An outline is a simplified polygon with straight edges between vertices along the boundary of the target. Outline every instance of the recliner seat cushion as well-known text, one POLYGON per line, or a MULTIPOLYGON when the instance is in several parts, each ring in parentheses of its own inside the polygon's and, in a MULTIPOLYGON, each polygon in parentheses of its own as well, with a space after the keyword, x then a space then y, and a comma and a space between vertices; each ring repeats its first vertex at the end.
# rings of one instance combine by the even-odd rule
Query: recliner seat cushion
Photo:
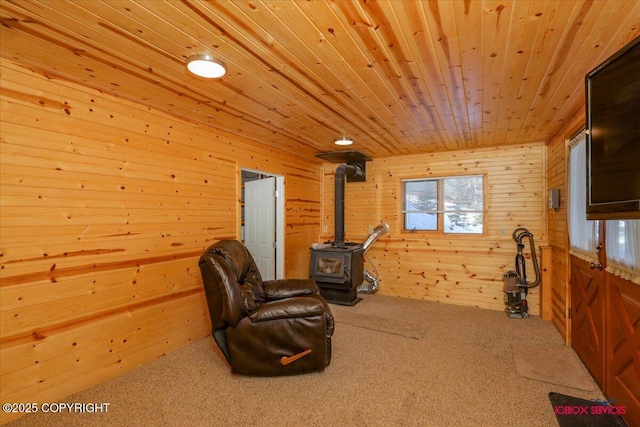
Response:
POLYGON ((280 299, 317 293, 319 292, 317 285, 313 279, 282 279, 280 280, 272 280, 263 282, 262 286, 268 300, 280 299))

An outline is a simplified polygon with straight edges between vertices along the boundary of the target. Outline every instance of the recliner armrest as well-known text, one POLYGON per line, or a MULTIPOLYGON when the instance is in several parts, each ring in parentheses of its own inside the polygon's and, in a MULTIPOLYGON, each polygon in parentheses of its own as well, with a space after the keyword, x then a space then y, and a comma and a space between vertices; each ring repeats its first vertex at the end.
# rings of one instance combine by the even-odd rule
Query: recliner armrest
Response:
POLYGON ((257 307, 248 314, 252 322, 259 322, 278 319, 304 317, 320 315, 324 314, 324 308, 322 303, 315 298, 303 297, 294 297, 284 300, 277 300, 265 303, 257 307))
POLYGON ((301 296, 319 292, 318 291, 318 287, 316 283, 313 279, 281 279, 277 280, 269 280, 263 282, 263 289, 266 293, 267 299, 272 300, 287 298, 295 296, 301 296))

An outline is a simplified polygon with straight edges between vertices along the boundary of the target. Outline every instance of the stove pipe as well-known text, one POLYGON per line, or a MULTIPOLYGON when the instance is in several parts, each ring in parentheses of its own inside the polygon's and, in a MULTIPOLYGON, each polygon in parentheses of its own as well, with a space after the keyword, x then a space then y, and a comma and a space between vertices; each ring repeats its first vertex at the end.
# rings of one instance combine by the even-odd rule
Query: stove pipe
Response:
POLYGON ((335 239, 334 246, 340 248, 345 248, 344 216, 345 183, 346 177, 361 179, 364 177, 364 170, 359 164, 342 164, 336 169, 335 176, 335 239))

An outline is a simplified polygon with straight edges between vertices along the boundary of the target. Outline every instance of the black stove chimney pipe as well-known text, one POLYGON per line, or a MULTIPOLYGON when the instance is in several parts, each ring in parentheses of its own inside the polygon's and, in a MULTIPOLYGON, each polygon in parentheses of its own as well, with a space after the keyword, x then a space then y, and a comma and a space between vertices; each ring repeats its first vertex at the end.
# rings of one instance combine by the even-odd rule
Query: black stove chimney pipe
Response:
POLYGON ((345 183, 346 176, 351 178, 362 179, 364 178, 364 169, 358 164, 342 164, 336 169, 335 176, 335 239, 334 246, 340 248, 345 248, 344 216, 345 183))

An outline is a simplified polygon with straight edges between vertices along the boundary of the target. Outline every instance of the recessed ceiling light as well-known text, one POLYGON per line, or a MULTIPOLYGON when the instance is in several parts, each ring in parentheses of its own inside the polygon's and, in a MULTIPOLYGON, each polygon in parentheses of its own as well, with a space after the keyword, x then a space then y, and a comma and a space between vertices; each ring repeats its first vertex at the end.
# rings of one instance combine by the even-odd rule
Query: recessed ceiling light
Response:
POLYGON ((187 60, 186 65, 190 72, 198 76, 206 78, 220 78, 226 74, 226 66, 223 61, 217 59, 209 55, 200 54, 190 56, 187 60))
POLYGON ((351 139, 343 137, 344 138, 339 139, 335 141, 335 144, 338 145, 344 146, 353 144, 353 142, 351 139))

